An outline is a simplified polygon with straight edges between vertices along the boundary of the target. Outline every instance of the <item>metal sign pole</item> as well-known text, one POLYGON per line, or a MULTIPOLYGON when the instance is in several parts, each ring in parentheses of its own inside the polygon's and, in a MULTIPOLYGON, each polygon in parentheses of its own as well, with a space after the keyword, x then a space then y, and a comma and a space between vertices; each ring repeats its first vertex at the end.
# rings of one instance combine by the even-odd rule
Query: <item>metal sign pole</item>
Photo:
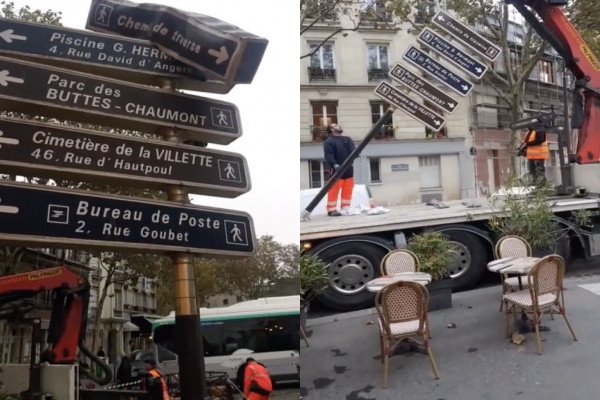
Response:
MULTIPOLYGON (((181 399, 186 400, 201 400, 206 398, 206 381, 203 346, 200 328, 200 317, 197 303, 194 278, 193 261, 191 256, 185 253, 173 253, 172 259, 176 274, 175 294, 176 300, 175 334, 177 347, 181 399)), ((177 186, 171 186, 168 191, 168 200, 185 204, 189 203, 189 198, 186 190, 177 186)), ((167 142, 179 142, 175 129, 171 128, 160 128, 159 132, 167 142)), ((163 89, 174 90, 173 81, 165 80, 162 85, 163 89)))

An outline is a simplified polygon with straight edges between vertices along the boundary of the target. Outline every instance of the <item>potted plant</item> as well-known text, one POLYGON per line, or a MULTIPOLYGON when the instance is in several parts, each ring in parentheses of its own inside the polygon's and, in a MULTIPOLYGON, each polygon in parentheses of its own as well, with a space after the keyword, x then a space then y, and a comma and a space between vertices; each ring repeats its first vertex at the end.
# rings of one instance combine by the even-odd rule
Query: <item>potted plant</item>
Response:
POLYGON ((453 244, 441 232, 426 232, 411 237, 408 241, 408 249, 415 253, 419 259, 420 271, 431 275, 432 280, 427 286, 429 294, 429 311, 452 307, 452 281, 449 274, 449 269, 455 257, 455 249, 453 244))
POLYGON ((301 301, 300 308, 300 318, 301 328, 306 332, 305 326, 306 322, 306 317, 310 302, 322 291, 327 287, 328 283, 327 264, 318 257, 309 253, 302 253, 300 259, 300 297, 301 301))
POLYGON ((548 198, 552 191, 548 183, 542 183, 532 186, 515 186, 514 181, 509 183, 504 192, 503 196, 492 198, 491 202, 493 214, 489 222, 491 230, 496 234, 498 238, 507 235, 516 235, 524 238, 531 245, 533 256, 543 256, 554 253, 563 253, 564 246, 569 246, 567 232, 556 223, 548 198))

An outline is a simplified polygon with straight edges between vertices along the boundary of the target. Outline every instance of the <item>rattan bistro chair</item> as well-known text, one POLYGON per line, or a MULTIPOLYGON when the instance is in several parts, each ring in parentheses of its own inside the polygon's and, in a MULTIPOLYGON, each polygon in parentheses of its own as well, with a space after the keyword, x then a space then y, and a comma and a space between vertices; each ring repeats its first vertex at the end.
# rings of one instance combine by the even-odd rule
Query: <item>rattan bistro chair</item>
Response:
POLYGON ((439 379, 439 375, 429 342, 429 331, 427 313, 429 296, 426 288, 419 283, 406 281, 399 281, 386 286, 377 294, 375 303, 379 319, 380 348, 384 371, 383 388, 387 387, 388 365, 389 358, 394 352, 397 346, 405 339, 414 338, 419 340, 427 353, 432 367, 435 378, 439 379))
POLYGON ((419 272, 419 261, 417 255, 411 251, 406 249, 397 249, 391 251, 385 255, 381 262, 380 266, 381 274, 384 275, 390 275, 403 272, 419 272))
MULTIPOLYGON (((497 259, 512 257, 527 257, 531 256, 532 252, 530 245, 524 238, 514 235, 507 235, 500 238, 497 242, 494 250, 497 259)), ((501 274, 502 284, 502 294, 523 289, 529 287, 524 274, 520 276, 509 276, 506 274, 501 274)), ((501 301, 500 310, 502 312, 503 303, 501 301)))
POLYGON ((556 313, 562 315, 575 341, 578 341, 566 316, 566 312, 564 304, 563 281, 565 266, 564 259, 558 255, 549 255, 539 260, 527 275, 528 289, 507 293, 502 297, 505 303, 506 311, 507 337, 510 332, 510 315, 513 315, 513 321, 521 311, 531 315, 535 329, 536 342, 538 353, 542 355, 542 347, 539 326, 541 318, 544 312, 556 313))

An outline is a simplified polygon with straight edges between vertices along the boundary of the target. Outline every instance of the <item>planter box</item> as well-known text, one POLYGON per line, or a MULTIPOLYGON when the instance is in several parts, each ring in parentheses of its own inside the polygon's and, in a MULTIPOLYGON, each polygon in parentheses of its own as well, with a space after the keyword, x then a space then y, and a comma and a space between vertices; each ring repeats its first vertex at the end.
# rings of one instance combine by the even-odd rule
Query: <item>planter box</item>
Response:
POLYGON ((443 309, 452 308, 452 295, 453 281, 450 279, 443 279, 441 280, 434 280, 427 285, 426 287, 429 293, 429 306, 428 311, 433 311, 443 309))

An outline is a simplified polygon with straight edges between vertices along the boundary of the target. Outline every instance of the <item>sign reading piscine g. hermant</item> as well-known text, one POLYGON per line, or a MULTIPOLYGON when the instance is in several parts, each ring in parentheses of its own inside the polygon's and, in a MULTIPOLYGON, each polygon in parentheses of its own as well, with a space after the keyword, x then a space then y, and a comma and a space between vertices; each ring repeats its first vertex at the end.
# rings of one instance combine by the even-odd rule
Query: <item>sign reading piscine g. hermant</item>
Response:
POLYGON ((268 42, 267 40, 242 30, 238 27, 212 17, 183 11, 173 8, 155 4, 135 3, 124 0, 92 0, 86 26, 88 29, 123 35, 152 41, 166 53, 179 60, 204 72, 229 82, 246 83, 251 82, 260 63, 268 42))
POLYGON ((159 85, 160 79, 168 78, 176 80, 176 88, 219 93, 227 93, 233 85, 218 80, 208 80, 202 72, 172 58, 161 51, 152 43, 141 40, 49 25, 38 24, 9 19, 0 18, 0 53, 10 54, 10 56, 57 66, 63 66, 83 72, 88 72, 137 83, 159 85))
POLYGON ((47 186, 0 182, 0 242, 27 245, 86 247, 114 249, 131 249, 158 252, 168 252, 172 251, 235 256, 249 256, 254 252, 255 242, 252 218, 244 212, 114 196, 93 194, 89 192, 58 189, 47 186))
POLYGON ((223 151, 120 135, 116 135, 37 122, 0 118, 0 165, 2 171, 56 179, 60 177, 87 179, 104 182, 114 182, 141 187, 163 189, 168 185, 186 187, 190 193, 228 197, 235 197, 250 190, 250 180, 245 158, 238 154, 223 151))
POLYGON ((218 100, 188 95, 173 91, 169 91, 71 71, 4 57, 0 57, 0 97, 3 109, 65 119, 73 119, 86 122, 153 133, 160 127, 173 127, 178 129, 181 137, 196 140, 227 144, 241 136, 241 127, 237 108, 234 104, 218 100))

